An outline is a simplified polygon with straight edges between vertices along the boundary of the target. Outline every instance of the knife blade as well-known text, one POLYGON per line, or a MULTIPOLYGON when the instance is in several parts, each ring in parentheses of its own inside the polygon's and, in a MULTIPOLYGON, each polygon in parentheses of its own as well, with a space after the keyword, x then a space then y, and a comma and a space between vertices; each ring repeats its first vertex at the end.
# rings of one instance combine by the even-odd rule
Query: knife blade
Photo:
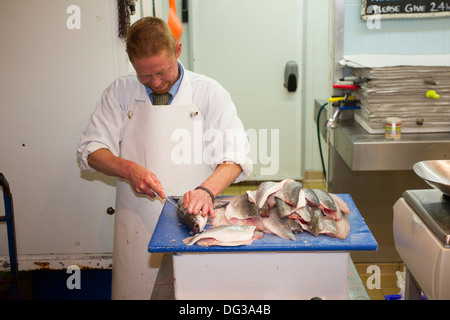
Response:
POLYGON ((183 215, 186 213, 182 211, 178 206, 172 199, 171 197, 166 197, 166 201, 167 201, 176 207, 178 211, 179 211, 184 214, 183 215))

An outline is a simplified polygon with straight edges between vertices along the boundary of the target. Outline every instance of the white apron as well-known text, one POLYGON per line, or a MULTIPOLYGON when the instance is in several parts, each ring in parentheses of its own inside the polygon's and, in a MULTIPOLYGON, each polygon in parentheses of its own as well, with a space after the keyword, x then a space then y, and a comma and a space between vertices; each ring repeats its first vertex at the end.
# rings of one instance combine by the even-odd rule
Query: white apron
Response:
MULTIPOLYGON (((195 135, 200 139, 198 127, 203 127, 203 118, 194 104, 184 105, 154 106, 149 103, 131 105, 124 125, 123 138, 121 144, 121 157, 135 162, 147 168, 155 174, 163 186, 166 196, 179 196, 201 184, 212 172, 210 166, 204 163, 200 164, 175 164, 172 160, 172 151, 180 147, 180 140, 171 141, 171 137, 174 131, 188 135, 192 143, 195 135)), ((148 245, 162 209, 164 202, 158 197, 152 200, 149 196, 136 195, 127 181, 119 179, 117 183, 112 282, 112 299, 150 299, 154 284, 160 264, 161 254, 149 254, 148 245)))

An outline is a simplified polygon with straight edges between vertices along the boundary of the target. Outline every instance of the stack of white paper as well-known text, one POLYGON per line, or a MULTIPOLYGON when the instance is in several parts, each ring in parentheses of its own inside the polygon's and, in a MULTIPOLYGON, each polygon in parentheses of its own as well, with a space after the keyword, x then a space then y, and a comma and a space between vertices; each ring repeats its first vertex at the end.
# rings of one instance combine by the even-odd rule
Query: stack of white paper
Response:
POLYGON ((450 132, 450 55, 437 56, 433 59, 429 56, 393 56, 391 60, 386 56, 368 56, 346 57, 340 64, 352 67, 353 76, 372 79, 361 85, 359 90, 355 91, 355 97, 361 101, 361 109, 355 112, 355 120, 370 133, 379 133, 384 132, 384 125, 386 117, 400 117, 402 121, 402 132, 450 132), (434 90, 436 95, 431 94, 434 90))

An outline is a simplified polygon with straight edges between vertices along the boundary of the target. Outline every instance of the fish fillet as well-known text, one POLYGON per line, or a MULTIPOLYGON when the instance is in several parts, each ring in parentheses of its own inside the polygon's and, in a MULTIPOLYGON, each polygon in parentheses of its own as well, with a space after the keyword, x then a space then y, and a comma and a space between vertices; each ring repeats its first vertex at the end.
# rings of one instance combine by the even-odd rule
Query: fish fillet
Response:
POLYGON ((324 215, 321 210, 317 207, 311 207, 312 216, 311 214, 311 220, 309 224, 305 224, 302 220, 298 220, 301 224, 304 230, 305 230, 316 236, 320 234, 324 235, 338 238, 342 239, 346 239, 350 232, 350 225, 345 214, 340 220, 336 220, 332 217, 324 215))
MULTIPOLYGON (((254 235, 256 227, 255 226, 237 225, 223 225, 225 226, 220 226, 206 230, 192 237, 188 237, 182 241, 188 245, 192 245, 203 239, 213 239, 216 241, 210 241, 210 243, 214 243, 214 245, 220 245, 229 246, 246 244, 250 244, 253 240, 254 235)), ((259 237, 259 233, 256 235, 259 237)))
POLYGON ((314 191, 310 189, 306 188, 304 190, 305 194, 305 198, 310 206, 320 206, 320 201, 318 197, 314 191))
POLYGON ((222 246, 237 246, 251 244, 254 240, 262 238, 264 233, 271 233, 285 239, 296 240, 295 233, 306 231, 316 236, 322 235, 346 239, 350 232, 350 225, 347 217, 350 213, 350 209, 343 199, 336 195, 319 189, 304 189, 302 184, 291 179, 286 179, 280 182, 267 181, 260 184, 256 191, 248 191, 244 194, 223 199, 214 205, 215 217, 209 221, 211 228, 182 241, 188 245, 196 244, 203 246, 217 245, 222 246))
POLYGON ((271 208, 275 206, 274 194, 281 189, 288 180, 287 179, 280 182, 267 181, 260 184, 256 191, 256 195, 255 200, 256 200, 256 204, 260 212, 261 216, 266 216, 271 208))
POLYGON ((291 219, 299 220, 305 223, 309 224, 311 220, 311 206, 308 205, 308 204, 303 207, 296 210, 295 213, 290 216, 291 219))
POLYGON ((335 220, 339 220, 342 219, 342 214, 341 212, 336 205, 336 204, 333 198, 326 191, 319 189, 313 189, 320 201, 320 206, 324 214, 335 219, 335 220))
POLYGON ((240 196, 233 199, 227 206, 225 212, 225 216, 227 220, 230 224, 239 225, 252 225, 256 226, 257 230, 263 230, 263 225, 260 213, 255 203, 249 200, 247 192, 240 196))
POLYGON ((226 207, 219 207, 221 208, 214 209, 215 217, 210 220, 209 223, 212 227, 215 227, 223 225, 230 225, 225 215, 226 207))
POLYGON ((329 195, 332 197, 335 202, 335 203, 342 213, 344 213, 350 215, 351 213, 349 208, 345 201, 340 198, 340 197, 335 194, 330 193, 329 195))
POLYGON ((292 232, 295 233, 302 233, 304 229, 303 228, 300 221, 296 219, 293 219, 289 218, 288 221, 289 226, 292 232))
POLYGON ((296 239, 294 234, 291 229, 289 222, 289 218, 282 219, 278 213, 276 208, 272 208, 269 212, 268 216, 262 218, 264 226, 264 231, 270 233, 274 234, 282 238, 292 240, 296 239))
POLYGON ((346 239, 348 236, 350 232, 350 225, 348 219, 346 215, 344 215, 342 219, 336 221, 337 232, 336 237, 342 239, 346 239))
POLYGON ((303 186, 300 182, 294 181, 296 180, 287 179, 280 190, 278 190, 275 194, 275 196, 292 206, 295 207, 299 204, 299 200, 301 202, 300 205, 305 202, 304 201, 304 193, 302 197, 300 194, 303 188, 303 186))

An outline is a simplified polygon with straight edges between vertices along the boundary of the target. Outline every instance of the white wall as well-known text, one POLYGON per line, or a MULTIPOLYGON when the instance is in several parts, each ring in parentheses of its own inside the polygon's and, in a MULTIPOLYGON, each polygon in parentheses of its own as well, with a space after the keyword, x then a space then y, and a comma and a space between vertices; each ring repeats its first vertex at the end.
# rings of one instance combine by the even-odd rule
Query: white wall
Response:
MULTIPOLYGON (((304 171, 322 171, 317 135, 316 123, 314 121, 314 103, 315 99, 328 99, 332 92, 333 66, 330 61, 330 53, 332 50, 329 37, 330 21, 330 17, 334 0, 305 0, 306 9, 305 21, 304 68, 304 98, 303 102, 304 112, 304 139, 303 143, 304 167, 304 171)), ((327 158, 327 147, 322 140, 322 147, 324 154, 325 162, 327 158)))
MULTIPOLYGON (((2 44, 0 51, 1 80, 0 93, 2 100, 0 104, 0 170, 9 181, 14 200, 18 253, 23 257, 37 255, 73 255, 89 253, 98 254, 112 252, 113 217, 105 213, 106 208, 114 205, 114 180, 100 175, 85 175, 80 173, 76 159, 76 146, 99 97, 106 86, 117 76, 127 70, 123 44, 115 39, 116 31, 110 16, 116 16, 116 1, 64 0, 0 1, 0 37, 2 44), (70 30, 65 23, 74 12, 66 10, 75 2, 80 9, 81 28, 70 30)), ((6 228, 1 228, 0 254, 6 254, 6 228)))

